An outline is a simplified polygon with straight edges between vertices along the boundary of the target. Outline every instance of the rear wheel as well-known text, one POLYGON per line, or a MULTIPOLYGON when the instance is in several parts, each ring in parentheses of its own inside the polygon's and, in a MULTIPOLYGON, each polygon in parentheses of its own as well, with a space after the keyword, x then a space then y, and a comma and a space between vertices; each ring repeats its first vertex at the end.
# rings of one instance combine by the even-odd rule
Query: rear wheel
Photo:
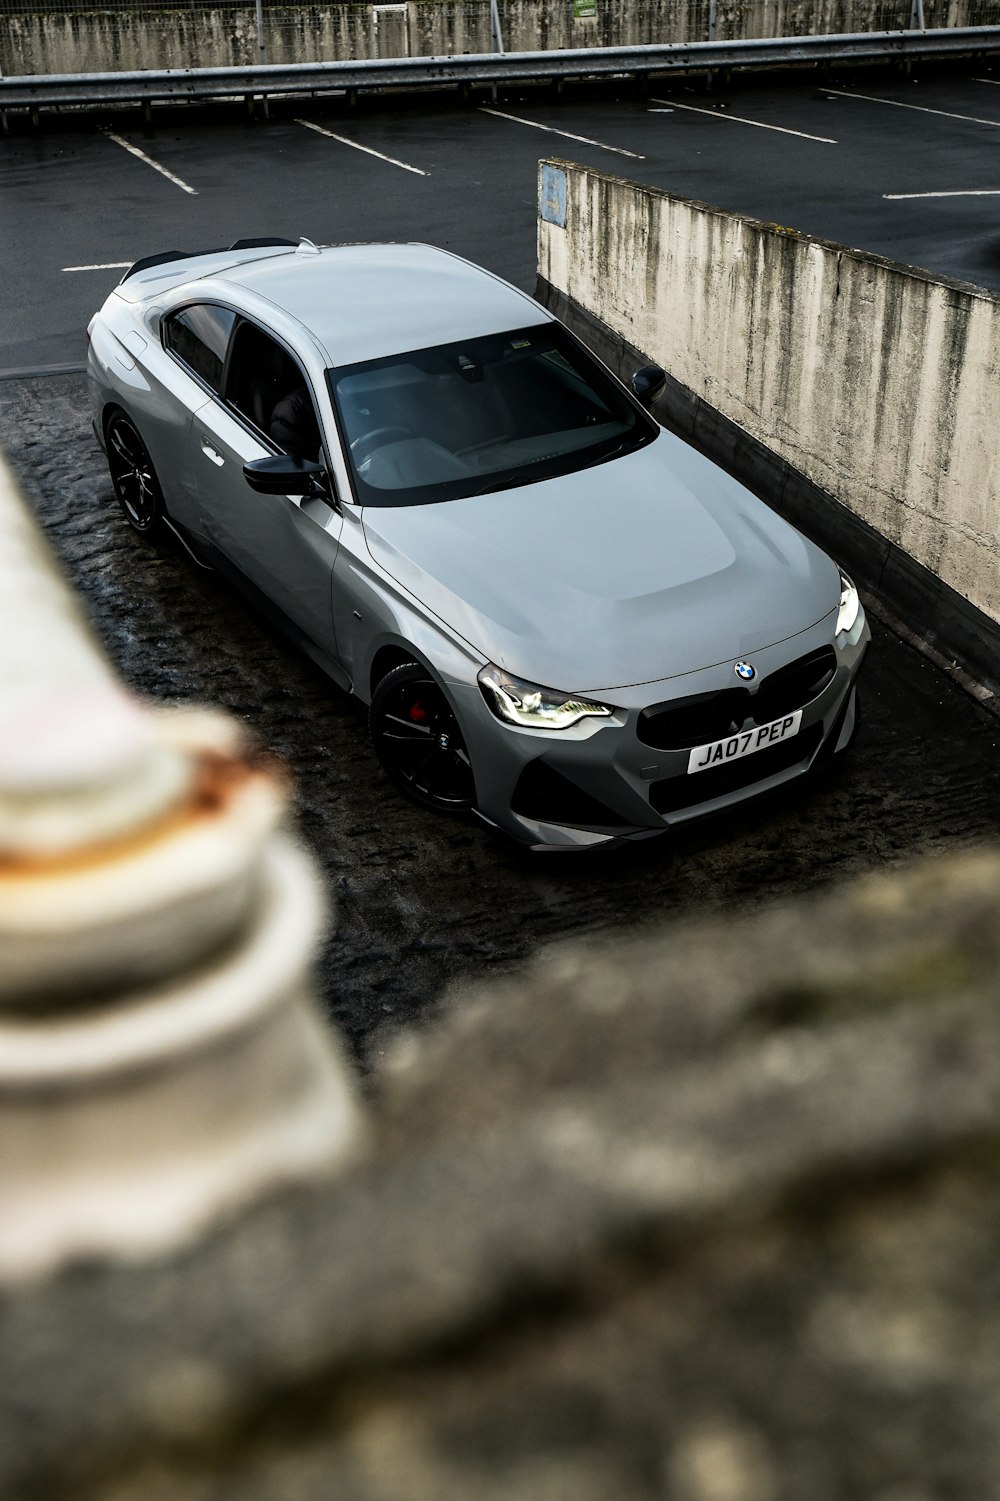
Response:
POLYGON ((106 438, 109 468, 115 495, 130 526, 138 533, 147 536, 154 534, 160 526, 164 512, 162 493, 148 452, 135 426, 124 413, 116 412, 108 422, 106 438))
POLYGON ((475 791, 471 764, 458 723, 443 691, 429 672, 415 662, 401 664, 381 679, 374 691, 370 713, 370 732, 375 752, 385 772, 399 788, 420 805, 441 812, 466 812, 474 806, 475 791))

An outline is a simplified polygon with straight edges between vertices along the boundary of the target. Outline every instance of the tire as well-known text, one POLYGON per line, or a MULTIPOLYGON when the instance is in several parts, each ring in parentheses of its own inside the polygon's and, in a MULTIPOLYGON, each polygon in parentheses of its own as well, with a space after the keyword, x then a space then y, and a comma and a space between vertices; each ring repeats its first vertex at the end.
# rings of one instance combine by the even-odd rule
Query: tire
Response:
POLYGON ((125 414, 118 410, 109 420, 106 431, 106 447, 110 474, 116 498, 126 519, 133 530, 142 536, 153 537, 161 530, 164 512, 162 492, 147 449, 135 426, 125 414))
POLYGON ((444 693, 428 670, 413 661, 397 666, 378 682, 372 698, 369 723, 372 743, 381 766, 393 783, 415 803, 439 813, 465 813, 475 806, 475 789, 471 763, 457 721, 444 693))

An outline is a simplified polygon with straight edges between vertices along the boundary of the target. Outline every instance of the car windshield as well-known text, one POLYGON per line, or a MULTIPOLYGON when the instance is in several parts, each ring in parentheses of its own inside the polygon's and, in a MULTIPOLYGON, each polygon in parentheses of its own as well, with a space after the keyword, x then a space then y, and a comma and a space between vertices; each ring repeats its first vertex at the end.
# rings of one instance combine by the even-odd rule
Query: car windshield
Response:
POLYGON ((457 499, 528 483, 592 466, 649 442, 659 432, 656 425, 564 327, 554 322, 401 354, 327 372, 350 462, 357 499, 367 506, 409 505, 457 499))

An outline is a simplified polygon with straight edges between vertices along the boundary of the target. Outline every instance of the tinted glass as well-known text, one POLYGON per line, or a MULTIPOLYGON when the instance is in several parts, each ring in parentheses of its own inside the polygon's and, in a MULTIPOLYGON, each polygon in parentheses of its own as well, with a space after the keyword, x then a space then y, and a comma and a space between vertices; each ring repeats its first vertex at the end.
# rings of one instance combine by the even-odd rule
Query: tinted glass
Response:
POLYGON ((166 344, 190 369, 216 391, 220 390, 226 349, 236 315, 223 307, 206 304, 187 307, 169 319, 166 326, 166 344))
POLYGON ((658 427, 561 324, 542 325, 399 355, 327 373, 349 455, 357 496, 364 505, 392 505, 434 502, 499 490, 586 468, 643 445, 656 435, 658 427))

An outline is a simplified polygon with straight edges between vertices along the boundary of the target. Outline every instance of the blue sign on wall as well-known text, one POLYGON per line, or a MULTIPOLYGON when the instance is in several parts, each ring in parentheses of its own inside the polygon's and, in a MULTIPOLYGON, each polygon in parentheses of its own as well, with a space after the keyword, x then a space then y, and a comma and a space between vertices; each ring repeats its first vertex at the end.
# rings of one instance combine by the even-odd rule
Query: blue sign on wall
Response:
POLYGON ((567 180, 565 171, 544 163, 541 170, 539 195, 540 199, 539 207, 542 220, 562 228, 566 227, 567 199, 567 180))

